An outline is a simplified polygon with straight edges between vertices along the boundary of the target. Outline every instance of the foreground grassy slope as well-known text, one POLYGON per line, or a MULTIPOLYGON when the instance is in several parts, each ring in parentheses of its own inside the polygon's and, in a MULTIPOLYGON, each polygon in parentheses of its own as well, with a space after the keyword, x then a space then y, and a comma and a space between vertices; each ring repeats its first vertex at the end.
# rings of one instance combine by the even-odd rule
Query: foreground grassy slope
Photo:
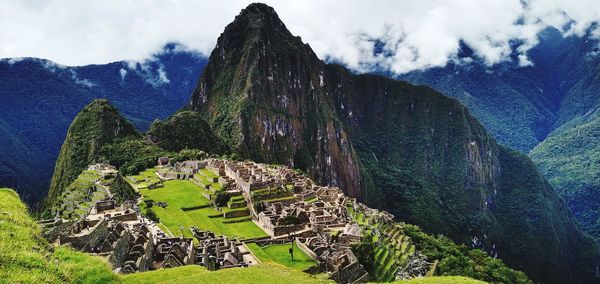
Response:
POLYGON ((118 281, 117 275, 113 274, 108 264, 102 259, 74 251, 67 247, 58 247, 54 249, 42 238, 36 222, 29 216, 27 207, 21 201, 16 193, 12 190, 4 188, 0 190, 0 282, 5 283, 110 283, 118 281))
MULTIPOLYGON (((273 263, 264 263, 260 265, 246 268, 234 268, 215 271, 211 272, 200 266, 186 266, 177 268, 140 273, 132 274, 122 277, 122 283, 133 283, 140 284, 149 283, 175 283, 179 284, 192 283, 224 283, 233 284, 242 283, 249 284, 282 283, 309 284, 316 283, 336 283, 330 280, 313 277, 308 274, 273 263)), ((393 283, 422 284, 438 283, 443 284, 481 284, 487 282, 484 282, 465 277, 429 277, 431 278, 416 279, 405 281, 399 281, 393 283)))
POLYGON ((212 271, 207 270, 200 266, 186 266, 177 268, 140 273, 127 275, 123 277, 123 283, 176 283, 180 284, 189 283, 254 283, 258 284, 271 283, 294 283, 298 284, 321 283, 336 283, 328 280, 313 278, 308 274, 273 263, 263 263, 263 264, 246 268, 235 268, 212 271))

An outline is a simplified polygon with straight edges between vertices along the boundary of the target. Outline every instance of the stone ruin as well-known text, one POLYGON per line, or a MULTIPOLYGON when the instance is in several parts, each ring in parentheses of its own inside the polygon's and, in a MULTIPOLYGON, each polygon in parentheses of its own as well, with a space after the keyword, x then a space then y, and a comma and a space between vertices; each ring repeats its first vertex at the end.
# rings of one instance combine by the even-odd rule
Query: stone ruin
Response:
POLYGON ((242 251, 241 247, 244 245, 238 239, 230 239, 225 236, 216 236, 213 232, 202 231, 193 227, 192 231, 199 243, 196 249, 196 262, 201 265, 206 267, 210 270, 215 270, 220 268, 245 267, 249 265, 256 264, 256 261, 250 263, 245 260, 250 258, 244 256, 249 254, 247 250, 242 251))

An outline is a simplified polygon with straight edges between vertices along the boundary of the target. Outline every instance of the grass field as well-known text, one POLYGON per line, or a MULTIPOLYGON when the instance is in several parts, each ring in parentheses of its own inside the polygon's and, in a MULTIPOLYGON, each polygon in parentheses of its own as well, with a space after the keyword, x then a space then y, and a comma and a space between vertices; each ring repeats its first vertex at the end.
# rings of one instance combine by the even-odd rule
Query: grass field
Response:
POLYGON ((167 208, 162 208, 154 205, 152 209, 159 218, 161 223, 165 225, 173 234, 177 235, 182 234, 187 237, 193 237, 188 227, 195 226, 204 230, 208 230, 220 235, 225 235, 233 237, 248 238, 252 238, 266 236, 267 234, 246 217, 227 219, 220 217, 209 218, 212 216, 222 216, 222 212, 217 211, 210 207, 187 211, 180 210, 181 208, 207 205, 211 202, 202 195, 202 189, 197 185, 187 180, 174 180, 164 182, 164 187, 150 190, 143 188, 140 192, 145 200, 162 201, 167 203, 167 208), (224 223, 243 219, 245 221, 233 223, 224 223))
POLYGON ((273 263, 265 263, 261 265, 244 268, 233 268, 214 271, 209 271, 200 266, 187 266, 141 273, 130 274, 122 277, 123 283, 175 283, 179 284, 192 283, 226 283, 230 284, 243 283, 253 284, 278 283, 310 284, 315 283, 335 283, 333 281, 315 278, 308 274, 273 263))
POLYGON ((318 264, 314 261, 294 244, 294 259, 292 262, 289 252, 290 244, 271 245, 264 247, 260 247, 253 243, 247 245, 258 258, 264 263, 274 262, 285 266, 291 268, 303 271, 314 265, 318 264))
POLYGON ((409 280, 403 280, 391 282, 393 284, 451 284, 484 284, 488 282, 485 282, 466 277, 456 276, 441 276, 439 277, 435 277, 417 278, 409 280))

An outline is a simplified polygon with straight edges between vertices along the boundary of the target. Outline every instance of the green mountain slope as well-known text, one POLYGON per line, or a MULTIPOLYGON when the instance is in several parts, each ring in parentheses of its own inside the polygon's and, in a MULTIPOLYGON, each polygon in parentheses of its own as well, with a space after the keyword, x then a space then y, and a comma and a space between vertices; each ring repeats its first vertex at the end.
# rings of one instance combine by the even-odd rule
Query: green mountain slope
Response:
POLYGON ((95 162, 99 162, 99 151, 101 146, 111 142, 116 139, 125 138, 136 138, 141 136, 136 129, 125 119, 120 115, 116 108, 110 105, 107 100, 96 100, 89 104, 76 116, 69 129, 57 160, 55 170, 46 201, 48 206, 52 204, 54 199, 89 165, 95 162))
POLYGON ((310 47, 292 35, 270 7, 260 4, 252 4, 241 12, 220 36, 188 108, 200 112, 219 136, 242 156, 262 162, 281 163, 303 169, 320 182, 340 186, 349 195, 359 197, 371 206, 388 210, 403 220, 416 223, 429 233, 443 233, 460 242, 472 244, 500 257, 513 267, 524 271, 536 281, 551 283, 572 283, 592 281, 595 277, 598 250, 578 229, 561 198, 556 194, 526 157, 499 146, 463 106, 431 89, 372 75, 355 75, 338 66, 326 64, 318 59, 310 47))
POLYGON ((600 142, 600 116, 588 121, 581 121, 577 126, 561 128, 551 135, 543 142, 531 151, 530 156, 544 174, 565 199, 573 213, 584 229, 600 241, 600 142))
POLYGON ((186 149, 198 149, 221 154, 227 152, 227 147, 212 131, 210 127, 197 112, 187 111, 182 111, 175 114, 164 121, 155 121, 146 133, 149 139, 157 145, 165 150, 177 152, 186 149))

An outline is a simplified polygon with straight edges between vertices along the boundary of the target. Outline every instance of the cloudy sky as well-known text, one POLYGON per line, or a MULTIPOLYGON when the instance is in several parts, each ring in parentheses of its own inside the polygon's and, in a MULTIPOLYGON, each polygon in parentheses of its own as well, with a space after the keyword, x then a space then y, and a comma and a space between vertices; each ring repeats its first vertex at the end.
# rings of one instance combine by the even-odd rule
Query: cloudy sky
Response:
MULTIPOLYGON (((510 42, 522 42, 516 51, 520 54, 518 64, 530 65, 526 51, 537 44, 537 33, 548 25, 560 28, 566 36, 581 36, 600 16, 600 0, 594 0, 439 0, 358 1, 340 0, 305 0, 300 1, 263 1, 274 7, 289 29, 309 43, 320 57, 338 60, 358 71, 365 71, 376 64, 397 73, 443 65, 456 57, 460 40, 465 41, 489 66, 507 59, 511 52, 510 42), (374 55, 374 39, 382 40, 387 56, 374 55)), ((70 0, 1 0, 0 5, 0 58, 28 56, 46 58, 65 65, 80 65, 121 60, 141 60, 148 57, 168 42, 179 42, 191 49, 207 54, 212 50, 218 36, 226 25, 251 1, 236 0, 226 1, 190 1, 168 0, 143 1, 123 0, 100 0, 96 1, 70 0)), ((594 33, 600 37, 600 31, 594 33)))

